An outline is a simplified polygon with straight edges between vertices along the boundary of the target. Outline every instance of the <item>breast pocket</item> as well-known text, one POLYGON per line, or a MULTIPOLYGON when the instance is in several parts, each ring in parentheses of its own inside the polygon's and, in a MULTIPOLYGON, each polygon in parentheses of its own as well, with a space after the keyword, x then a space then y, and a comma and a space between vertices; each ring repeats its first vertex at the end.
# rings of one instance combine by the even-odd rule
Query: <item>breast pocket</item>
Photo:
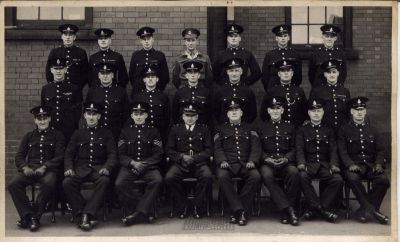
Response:
POLYGON ((329 153, 329 139, 327 135, 321 135, 320 139, 317 139, 317 144, 318 146, 316 147, 319 147, 319 151, 322 153, 329 153), (319 140, 319 145, 318 143, 319 140))
POLYGON ((47 142, 42 145, 45 147, 45 151, 46 157, 49 157, 47 158, 54 156, 55 146, 55 142, 47 142))
POLYGON ((40 145, 38 141, 33 141, 28 144, 28 157, 36 157, 40 155, 40 149, 41 149, 40 145))
POLYGON ((105 143, 101 141, 98 141, 93 144, 93 153, 95 157, 106 157, 106 150, 105 143))
POLYGON ((279 139, 280 144, 282 149, 285 150, 289 150, 290 148, 291 137, 292 138, 290 135, 284 135, 286 134, 282 135, 278 137, 279 139))
POLYGON ((364 146, 365 149, 367 154, 375 154, 376 145, 376 141, 375 136, 371 135, 370 135, 368 136, 367 136, 361 145, 364 146))

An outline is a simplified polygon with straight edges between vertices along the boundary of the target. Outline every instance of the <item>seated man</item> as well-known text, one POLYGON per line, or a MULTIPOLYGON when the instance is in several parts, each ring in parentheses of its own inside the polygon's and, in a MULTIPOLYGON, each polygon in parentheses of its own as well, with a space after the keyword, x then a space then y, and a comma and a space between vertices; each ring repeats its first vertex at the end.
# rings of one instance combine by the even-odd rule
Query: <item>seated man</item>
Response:
POLYGON ((187 217, 187 210, 188 204, 182 184, 182 179, 188 177, 194 177, 198 179, 196 186, 193 213, 194 218, 201 218, 204 211, 204 199, 207 194, 207 188, 212 184, 212 177, 210 169, 208 165, 209 159, 212 154, 212 144, 210 130, 205 124, 197 124, 198 116, 198 107, 193 103, 187 103, 183 108, 182 118, 184 123, 173 126, 170 132, 167 147, 167 155, 173 164, 165 176, 165 182, 169 187, 178 206, 179 216, 182 219, 187 217))
POLYGON ((305 212, 304 217, 308 220, 312 219, 315 212, 319 213, 325 220, 332 223, 336 222, 338 215, 327 209, 331 209, 343 187, 343 180, 340 173, 335 136, 334 131, 321 123, 324 113, 323 104, 321 99, 310 99, 308 105, 308 114, 310 118, 310 122, 298 129, 296 136, 296 149, 297 167, 300 173, 300 179, 302 190, 310 208, 309 210, 305 212), (325 187, 320 193, 319 199, 312 184, 312 179, 316 177, 320 179, 320 187, 325 187))
POLYGON ((84 231, 88 231, 92 229, 95 223, 95 215, 102 203, 109 184, 109 176, 117 160, 116 146, 111 131, 100 126, 99 122, 103 108, 102 105, 95 103, 85 103, 84 112, 84 118, 87 124, 80 129, 74 132, 68 145, 65 152, 64 163, 65 168, 63 186, 67 199, 71 206, 73 215, 79 223, 79 227, 84 231), (93 182, 95 186, 92 194, 86 202, 80 192, 80 185, 85 182, 93 182))
POLYGON ((149 222, 149 211, 154 202, 161 187, 162 179, 158 165, 161 161, 163 153, 163 149, 160 134, 157 129, 151 126, 146 123, 150 106, 144 102, 134 102, 131 108, 131 115, 121 132, 118 144, 118 149, 121 168, 115 183, 115 189, 123 206, 129 215, 121 220, 126 225, 130 225, 143 222, 149 222), (133 205, 137 199, 134 191, 135 187, 132 183, 137 180, 144 180, 146 183, 146 191, 135 208, 133 205))
POLYGON ((261 150, 259 138, 255 130, 249 124, 242 122, 242 118, 243 114, 241 100, 237 98, 233 98, 226 101, 224 109, 227 114, 229 121, 221 125, 216 129, 216 133, 214 137, 214 158, 217 165, 217 176, 221 189, 229 204, 233 213, 230 219, 230 223, 236 223, 241 226, 247 225, 247 212, 250 209, 260 181, 260 175, 256 168, 256 163, 258 163, 261 155, 261 150), (235 190, 232 177, 237 176, 243 178, 243 185, 239 195, 235 190))
POLYGON ((283 122, 281 118, 284 111, 283 105, 287 100, 281 97, 271 97, 267 106, 267 111, 271 118, 270 121, 263 122, 258 133, 260 137, 262 147, 262 151, 260 171, 264 183, 268 189, 274 202, 278 209, 282 211, 281 223, 285 224, 298 225, 299 221, 293 208, 298 200, 300 192, 300 178, 295 163, 295 128, 293 125, 283 122), (275 179, 275 177, 282 177, 286 187, 286 194, 275 179))
POLYGON ((369 100, 365 97, 357 97, 350 100, 350 110, 352 118, 351 122, 343 126, 339 129, 338 140, 338 145, 339 153, 345 169, 345 176, 346 180, 356 196, 360 204, 360 208, 356 212, 357 219, 363 223, 367 222, 366 216, 366 212, 370 213, 382 224, 389 224, 389 218, 378 211, 379 209, 387 190, 390 186, 388 177, 384 173, 383 162, 384 164, 384 158, 383 154, 384 150, 383 143, 377 129, 365 120, 367 111, 366 108, 366 102, 369 100), (372 182, 372 188, 368 195, 363 185, 360 179, 366 179, 372 182))
POLYGON ((8 190, 13 200, 14 204, 21 219, 16 224, 21 228, 28 228, 33 232, 38 230, 40 226, 40 218, 45 209, 46 204, 54 191, 57 178, 57 170, 61 168, 65 146, 63 134, 49 125, 51 120, 51 107, 39 106, 32 109, 31 112, 34 116, 34 121, 36 125, 36 129, 26 134, 22 140, 15 158, 15 162, 18 172, 9 183, 8 190), (26 187, 35 183, 40 183, 40 188, 39 193, 36 199, 37 211, 30 204, 29 199, 25 192, 26 187))

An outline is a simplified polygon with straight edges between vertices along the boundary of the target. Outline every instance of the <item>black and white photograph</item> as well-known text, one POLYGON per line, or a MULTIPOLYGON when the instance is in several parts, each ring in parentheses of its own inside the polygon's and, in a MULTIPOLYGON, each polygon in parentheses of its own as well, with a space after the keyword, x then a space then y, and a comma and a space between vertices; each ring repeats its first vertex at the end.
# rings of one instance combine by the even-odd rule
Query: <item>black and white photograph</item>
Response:
POLYGON ((97 237, 102 240, 128 239, 161 240, 180 239, 184 240, 331 241, 397 241, 397 110, 397 1, 391 1, 238 1, 122 1, 118 2, 84 1, 11 1, 0 3, 2 22, 2 100, 2 172, 4 187, 1 196, 4 239, 9 241, 47 238, 64 239, 97 237))

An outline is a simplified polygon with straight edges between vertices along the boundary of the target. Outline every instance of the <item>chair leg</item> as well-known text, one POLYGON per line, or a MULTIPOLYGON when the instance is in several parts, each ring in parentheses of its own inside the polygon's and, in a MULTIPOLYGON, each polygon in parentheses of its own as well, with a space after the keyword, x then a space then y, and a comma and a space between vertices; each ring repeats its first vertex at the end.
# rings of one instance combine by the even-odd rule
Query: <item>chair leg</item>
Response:
POLYGON ((52 223, 56 223, 55 213, 56 205, 57 205, 56 200, 55 193, 53 193, 52 198, 51 205, 52 203, 51 208, 51 221, 52 223))
POLYGON ((31 206, 33 206, 35 201, 35 186, 33 183, 31 186, 31 201, 30 202, 31 206))
POLYGON ((158 206, 157 201, 158 197, 154 200, 153 204, 154 218, 157 219, 158 217, 158 213, 157 204, 158 206))
POLYGON ((170 197, 170 207, 169 218, 173 218, 174 216, 174 200, 171 192, 169 199, 170 197))
POLYGON ((350 189, 346 183, 344 187, 345 189, 345 198, 346 212, 346 216, 345 214, 346 219, 349 219, 350 215, 350 189))
POLYGON ((206 200, 207 198, 206 205, 207 206, 206 209, 207 217, 210 217, 210 208, 212 200, 212 185, 209 185, 207 193, 207 195, 206 200))
POLYGON ((103 210, 102 208, 103 212, 102 210, 103 216, 103 222, 106 222, 107 220, 107 201, 105 196, 103 199, 103 210))
POLYGON ((260 185, 260 188, 258 190, 257 207, 257 217, 259 217, 261 213, 261 203, 262 189, 262 185, 260 185))
POLYGON ((221 210, 221 217, 224 217, 224 194, 223 196, 222 191, 220 187, 219 189, 218 196, 219 198, 221 210))

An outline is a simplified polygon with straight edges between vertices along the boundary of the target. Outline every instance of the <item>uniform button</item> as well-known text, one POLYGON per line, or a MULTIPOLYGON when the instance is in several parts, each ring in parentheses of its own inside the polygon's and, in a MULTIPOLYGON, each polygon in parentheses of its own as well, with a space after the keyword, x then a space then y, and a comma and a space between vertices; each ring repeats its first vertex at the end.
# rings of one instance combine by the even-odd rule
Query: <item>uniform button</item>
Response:
POLYGON ((318 145, 320 142, 321 141, 317 141, 318 145))
POLYGON ((92 135, 95 133, 91 132, 89 133, 92 135))
POLYGON ((138 135, 138 139, 139 138, 142 136, 138 135))
POLYGON ((141 147, 138 147, 138 150, 141 150, 141 147))
POLYGON ((316 137, 318 138, 319 136, 317 133, 316 137))
POLYGON ((59 90, 56 90, 57 93, 59 93, 59 90))
POLYGON ((316 157, 319 158, 319 154, 317 154, 316 157))
POLYGON ((192 144, 189 144, 190 147, 192 147, 192 144))
POLYGON ((291 117, 290 113, 289 115, 288 113, 288 117, 291 117))
POLYGON ((138 141, 138 144, 140 144, 140 141, 138 141))
POLYGON ((93 146, 93 143, 90 143, 90 146, 93 146))
POLYGON ((57 119, 55 120, 58 122, 61 120, 57 119))
POLYGON ((276 143, 277 146, 279 146, 279 143, 276 143))
POLYGON ((139 134, 141 131, 142 130, 138 130, 139 134))
POLYGON ((239 143, 240 142, 236 142, 237 146, 239 143))
POLYGON ((242 152, 238 151, 238 155, 239 154, 242 152))
POLYGON ((338 119, 338 117, 336 116, 333 118, 338 119))
POLYGON ((316 147, 317 150, 319 150, 319 147, 316 147))
POLYGON ((280 138, 276 137, 276 141, 277 140, 280 138))
POLYGON ((92 153, 93 151, 91 148, 90 152, 92 153))
POLYGON ((189 138, 190 142, 192 139, 190 136, 189 138))
POLYGON ((40 147, 42 147, 42 144, 40 144, 40 147))
POLYGON ((359 131, 362 131, 362 129, 359 129, 359 131))
POLYGON ((362 149, 364 149, 364 146, 361 146, 362 149))
POLYGON ((275 126, 276 130, 278 127, 279 126, 275 126))
POLYGON ((336 113, 337 113, 337 110, 333 111, 336 113))
POLYGON ((91 137, 91 140, 93 140, 93 137, 91 137))
POLYGON ((154 110, 150 110, 151 114, 153 111, 154 110))
POLYGON ((44 151, 40 150, 41 153, 44 151))
POLYGON ((289 113, 291 110, 289 107, 288 109, 289 113))
POLYGON ((365 141, 362 140, 359 142, 363 143, 365 141))
POLYGON ((278 148, 275 150, 278 152, 281 150, 278 148))

